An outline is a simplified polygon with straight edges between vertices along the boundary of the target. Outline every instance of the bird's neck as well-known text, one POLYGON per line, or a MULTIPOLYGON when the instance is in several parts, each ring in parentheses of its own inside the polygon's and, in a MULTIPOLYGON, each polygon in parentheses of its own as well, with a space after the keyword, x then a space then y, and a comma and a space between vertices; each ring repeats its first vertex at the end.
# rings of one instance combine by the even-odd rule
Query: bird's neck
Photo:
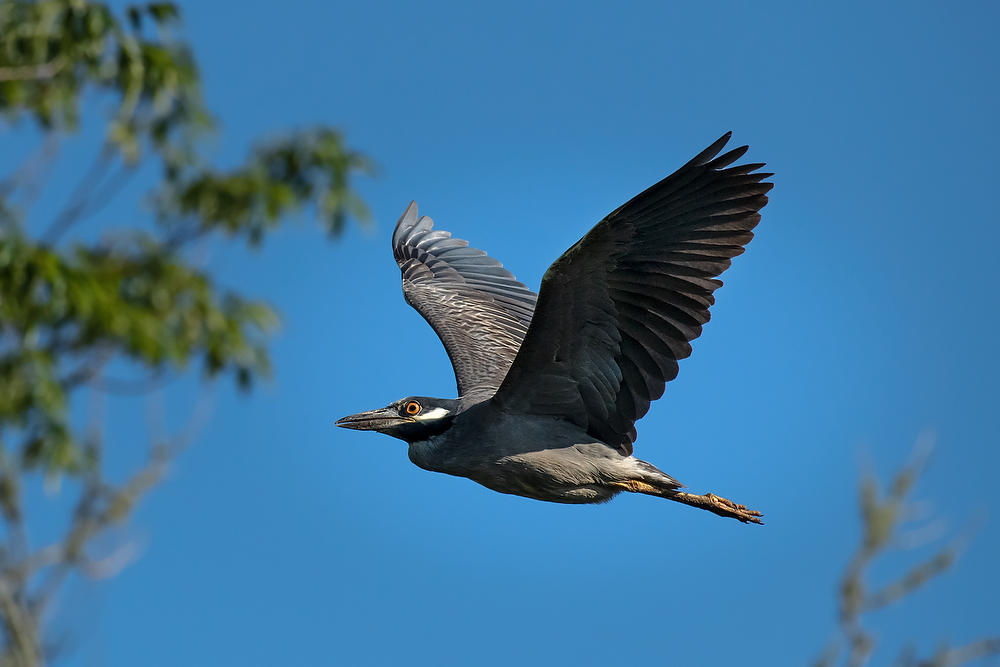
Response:
POLYGON ((409 442, 408 457, 415 465, 426 470, 437 472, 448 472, 448 464, 450 457, 447 452, 447 445, 446 438, 442 435, 435 435, 426 439, 409 442))

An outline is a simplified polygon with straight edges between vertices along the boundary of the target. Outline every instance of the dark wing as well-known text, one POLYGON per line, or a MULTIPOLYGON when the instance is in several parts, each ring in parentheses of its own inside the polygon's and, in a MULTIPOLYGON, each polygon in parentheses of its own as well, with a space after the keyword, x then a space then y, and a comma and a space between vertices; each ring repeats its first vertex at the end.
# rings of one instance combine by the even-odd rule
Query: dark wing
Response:
POLYGON ((665 382, 677 377, 678 361, 691 355, 691 341, 700 335, 721 280, 714 279, 729 267, 731 258, 743 252, 773 184, 761 181, 772 174, 757 172, 764 164, 731 165, 747 151, 746 145, 716 157, 731 136, 729 132, 680 169, 611 213, 550 266, 542 281, 536 315, 518 354, 494 400, 508 411, 562 416, 582 427, 593 437, 630 455, 636 436, 634 424, 664 392, 665 382))
POLYGON ((528 329, 537 297, 498 262, 481 250, 469 247, 467 241, 451 237, 449 232, 434 229, 431 217, 418 217, 417 204, 412 201, 396 225, 392 241, 394 256, 401 270, 404 297, 430 324, 442 341, 453 365, 460 397, 469 401, 484 400, 493 395, 505 376, 528 329))

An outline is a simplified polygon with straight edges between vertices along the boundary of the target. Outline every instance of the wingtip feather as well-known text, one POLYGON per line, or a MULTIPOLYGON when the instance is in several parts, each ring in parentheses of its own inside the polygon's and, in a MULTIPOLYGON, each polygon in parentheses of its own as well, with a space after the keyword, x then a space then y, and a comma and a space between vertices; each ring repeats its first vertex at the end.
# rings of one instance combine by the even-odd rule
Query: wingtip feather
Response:
POLYGON ((393 248, 398 247, 409 230, 418 220, 418 206, 414 199, 411 201, 397 222, 392 238, 393 248))
POLYGON ((732 131, 726 133, 700 153, 687 164, 692 165, 701 165, 706 163, 715 158, 728 142, 732 135, 732 131))

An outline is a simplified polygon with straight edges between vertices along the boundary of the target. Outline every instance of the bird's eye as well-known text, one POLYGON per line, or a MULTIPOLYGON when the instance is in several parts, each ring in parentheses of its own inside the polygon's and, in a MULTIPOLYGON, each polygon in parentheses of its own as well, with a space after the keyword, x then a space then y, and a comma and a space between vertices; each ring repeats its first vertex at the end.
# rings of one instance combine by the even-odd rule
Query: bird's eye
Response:
POLYGON ((420 404, 415 401, 411 401, 405 404, 404 410, 407 414, 412 416, 418 414, 421 410, 420 404))

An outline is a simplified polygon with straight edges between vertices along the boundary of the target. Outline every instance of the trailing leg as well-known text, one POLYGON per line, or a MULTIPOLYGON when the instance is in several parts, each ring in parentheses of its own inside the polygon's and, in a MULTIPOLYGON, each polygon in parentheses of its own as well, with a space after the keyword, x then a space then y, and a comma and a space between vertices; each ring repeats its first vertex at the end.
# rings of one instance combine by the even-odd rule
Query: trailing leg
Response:
POLYGON ((646 494, 664 498, 709 511, 723 517, 733 518, 745 523, 764 524, 761 519, 762 513, 711 493, 701 495, 689 493, 681 490, 681 484, 649 463, 636 460, 641 473, 635 478, 613 483, 618 487, 631 492, 646 494))

